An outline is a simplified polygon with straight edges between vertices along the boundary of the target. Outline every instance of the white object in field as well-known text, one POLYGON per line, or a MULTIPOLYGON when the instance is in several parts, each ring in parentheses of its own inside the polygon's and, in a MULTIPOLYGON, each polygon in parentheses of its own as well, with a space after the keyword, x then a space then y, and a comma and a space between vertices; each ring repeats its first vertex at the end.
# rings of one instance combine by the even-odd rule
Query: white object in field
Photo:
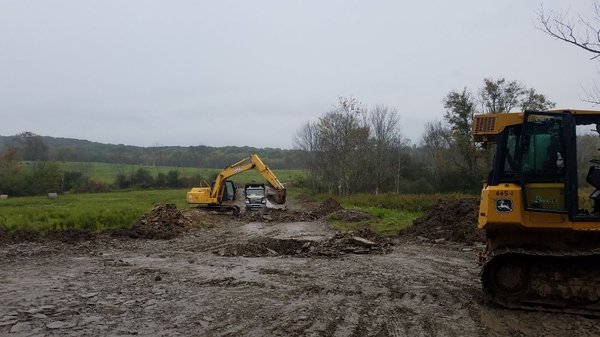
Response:
POLYGON ((56 199, 58 197, 57 193, 48 193, 48 199, 56 199))
POLYGON ((0 197, 0 199, 8 199, 8 195, 6 194, 1 194, 0 197))

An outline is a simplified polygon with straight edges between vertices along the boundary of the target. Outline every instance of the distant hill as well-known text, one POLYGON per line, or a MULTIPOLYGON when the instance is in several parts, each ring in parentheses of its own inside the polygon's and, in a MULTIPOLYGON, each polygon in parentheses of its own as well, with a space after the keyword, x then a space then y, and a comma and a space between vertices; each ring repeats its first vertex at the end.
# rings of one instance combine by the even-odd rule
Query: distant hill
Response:
POLYGON ((24 160, 46 160, 92 162, 100 162, 122 164, 138 164, 164 166, 215 168, 223 168, 248 156, 253 153, 257 153, 271 168, 294 169, 303 168, 299 151, 274 148, 263 148, 228 146, 224 147, 194 146, 185 147, 175 146, 143 147, 119 144, 107 144, 77 139, 33 135, 44 144, 38 144, 34 155, 29 154, 33 151, 27 151, 28 143, 18 136, 0 136, 0 152, 10 148, 15 148, 19 157, 24 160), (30 158, 35 155, 39 158, 30 158))

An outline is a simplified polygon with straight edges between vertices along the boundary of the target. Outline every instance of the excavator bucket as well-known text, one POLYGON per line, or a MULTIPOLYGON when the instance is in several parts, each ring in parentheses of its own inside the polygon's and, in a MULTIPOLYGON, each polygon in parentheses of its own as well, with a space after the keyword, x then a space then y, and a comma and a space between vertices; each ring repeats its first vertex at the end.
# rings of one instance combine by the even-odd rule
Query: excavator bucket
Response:
POLYGON ((284 204, 286 201, 286 190, 284 189, 280 191, 278 191, 272 188, 269 188, 269 190, 267 193, 267 199, 270 203, 275 204, 284 204))

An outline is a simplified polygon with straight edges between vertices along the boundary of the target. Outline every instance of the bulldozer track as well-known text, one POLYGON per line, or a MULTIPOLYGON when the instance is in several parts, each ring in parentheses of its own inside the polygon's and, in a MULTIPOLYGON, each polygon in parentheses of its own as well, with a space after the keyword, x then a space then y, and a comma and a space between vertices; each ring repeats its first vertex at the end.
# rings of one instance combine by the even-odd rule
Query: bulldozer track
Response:
POLYGON ((600 316, 600 272, 596 267, 600 261, 600 249, 596 248, 576 251, 555 251, 544 249, 522 248, 502 248, 491 253, 487 258, 482 268, 481 275, 486 300, 508 308, 552 312, 570 313, 589 316, 600 316))

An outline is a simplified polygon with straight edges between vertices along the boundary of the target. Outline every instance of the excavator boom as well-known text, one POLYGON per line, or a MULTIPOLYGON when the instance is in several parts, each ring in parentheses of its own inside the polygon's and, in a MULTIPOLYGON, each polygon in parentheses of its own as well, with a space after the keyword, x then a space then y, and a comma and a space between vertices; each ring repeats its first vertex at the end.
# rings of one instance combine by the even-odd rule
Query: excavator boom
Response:
POLYGON ((286 189, 273 172, 263 162, 257 154, 252 155, 237 162, 225 168, 218 174, 212 187, 204 187, 194 188, 187 193, 187 202, 191 204, 205 205, 211 208, 218 208, 222 204, 225 187, 228 178, 249 170, 255 169, 260 174, 264 177, 274 190, 267 194, 267 198, 271 203, 278 204, 284 204, 286 200, 286 189))

